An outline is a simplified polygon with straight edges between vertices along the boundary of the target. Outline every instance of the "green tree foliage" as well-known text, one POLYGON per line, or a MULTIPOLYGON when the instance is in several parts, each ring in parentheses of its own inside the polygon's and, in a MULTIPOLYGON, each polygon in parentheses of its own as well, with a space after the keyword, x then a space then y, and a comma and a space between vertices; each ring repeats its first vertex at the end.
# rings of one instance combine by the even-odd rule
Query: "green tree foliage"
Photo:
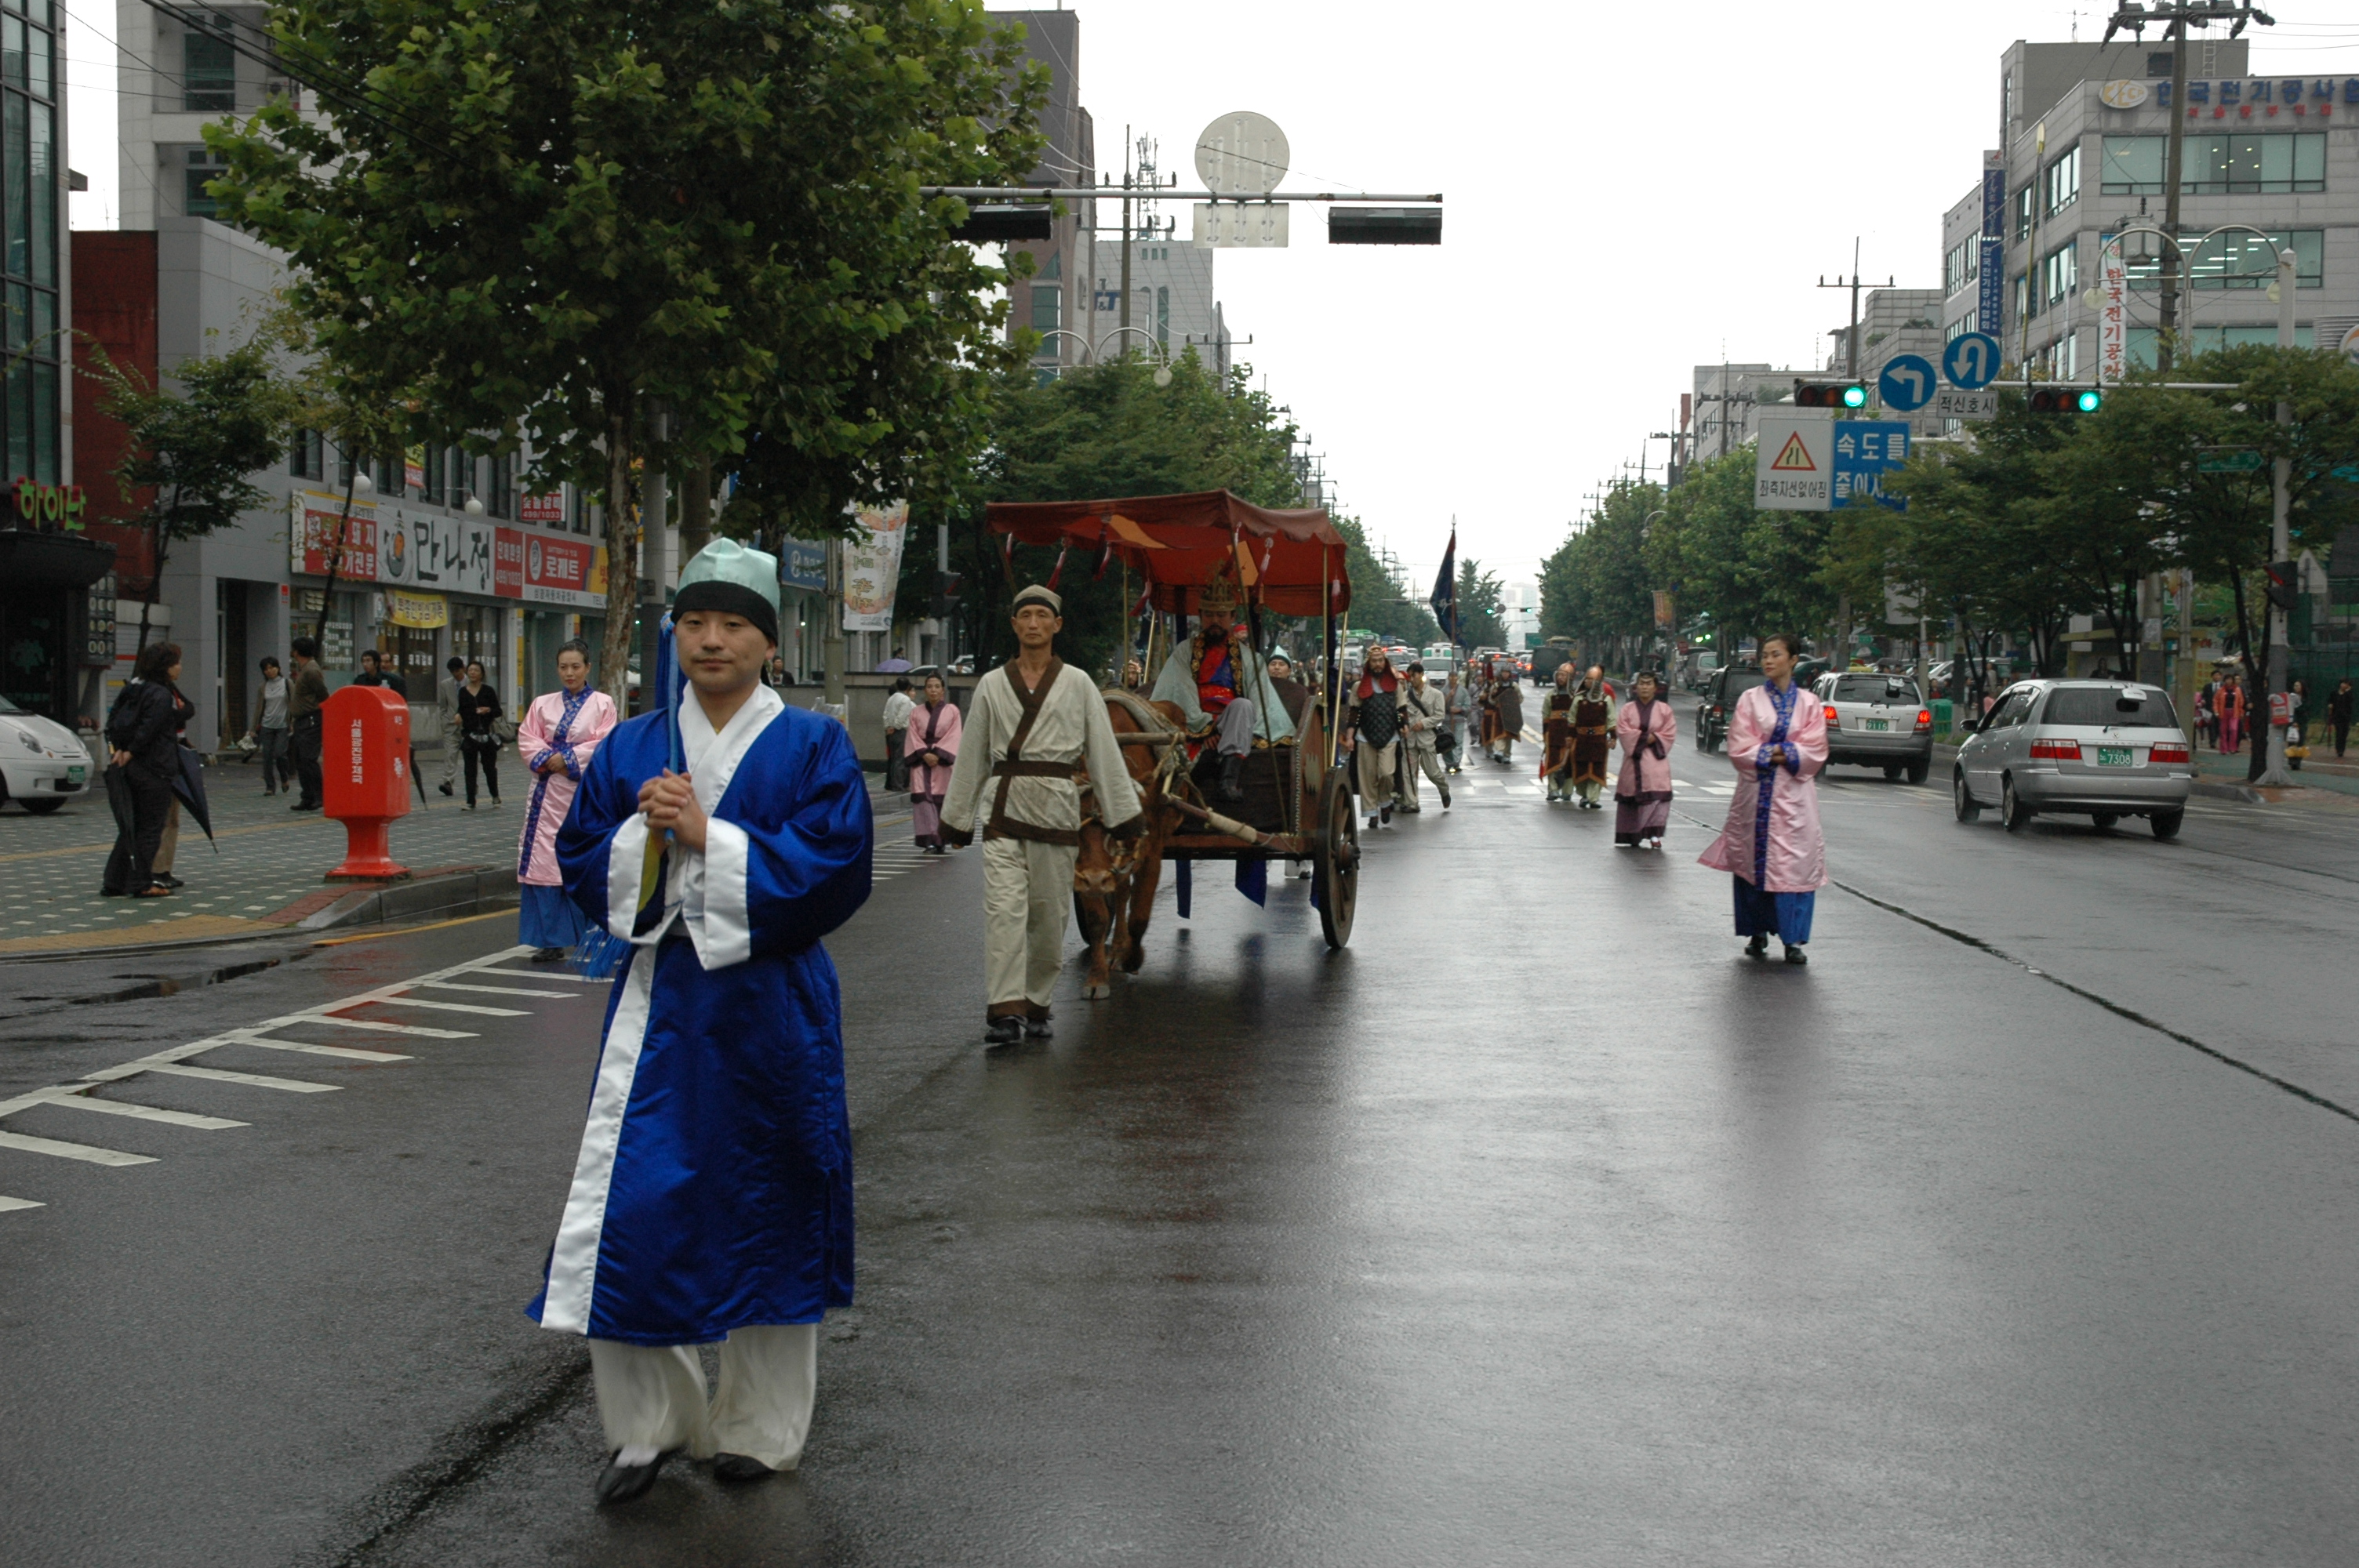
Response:
POLYGON ((1496 575, 1484 569, 1480 560, 1471 557, 1460 561, 1455 591, 1455 607, 1459 620, 1461 642, 1467 647, 1505 646, 1503 585, 1496 575))
POLYGON ((1347 541, 1346 568, 1353 595, 1348 624, 1353 631, 1371 632, 1385 639, 1418 647, 1441 640, 1441 630, 1424 600, 1431 586, 1405 583, 1393 576, 1367 545, 1364 524, 1355 517, 1337 516, 1332 519, 1347 541))
MULTIPOLYGON (((998 382, 991 420, 992 443, 966 489, 983 502, 1093 500, 1226 489, 1258 506, 1297 505, 1299 490, 1289 460, 1294 432, 1239 366, 1224 384, 1190 351, 1173 362, 1170 384, 1158 388, 1150 363, 1136 356, 1067 373, 1046 384, 1034 384, 1028 372, 1012 372, 998 382)), ((1058 552, 1023 546, 1003 555, 1001 536, 990 534, 982 504, 970 504, 952 514, 952 568, 963 577, 962 616, 979 633, 985 665, 1014 654, 1008 608, 1016 588, 1049 578, 1058 552)), ((1115 674, 1125 615, 1124 568, 1076 552, 1067 556, 1057 586, 1066 604, 1060 656, 1100 676, 1115 674)), ((1143 586, 1134 575, 1126 579, 1132 602, 1143 586)))
POLYGON ((1653 514, 1666 510, 1663 489, 1657 485, 1617 484, 1543 565, 1540 583, 1542 634, 1572 638, 1585 660, 1603 660, 1617 668, 1625 668, 1654 626, 1653 593, 1658 586, 1646 547, 1653 527, 1664 520, 1653 514))
POLYGON ((125 427, 127 444, 113 475, 125 499, 147 493, 146 503, 117 521, 149 533, 154 570, 142 606, 137 641, 143 647, 170 546, 205 535, 236 522, 242 513, 270 504, 273 498, 248 477, 285 458, 297 395, 276 367, 273 343, 259 331, 235 349, 183 360, 170 373, 179 389, 148 385, 92 346, 102 391, 99 407, 125 427))
POLYGON ((1626 623, 1636 617, 1642 601, 1651 616, 1650 589, 1668 589, 1682 615, 1710 618, 1731 653, 1742 637, 1782 631, 1807 638, 1825 636, 1832 621, 1837 591, 1824 576, 1832 514, 1756 510, 1753 504, 1756 452, 1749 443, 1725 456, 1695 463, 1682 484, 1659 501, 1664 515, 1646 529, 1641 551, 1646 581, 1623 580, 1614 613, 1626 623))
MULTIPOLYGON (((979 436, 989 373, 1023 351, 1000 340, 1005 305, 986 303, 1006 275, 947 236, 964 208, 919 186, 1014 184, 1035 162, 1042 72, 1019 66, 1019 32, 992 25, 978 0, 673 0, 653 5, 621 0, 278 0, 268 23, 279 54, 323 92, 331 118, 309 122, 278 99, 243 124, 204 132, 230 168, 212 186, 223 217, 289 254, 297 267, 289 297, 352 402, 405 408, 412 440, 534 441, 545 477, 568 477, 605 493, 612 602, 636 603, 636 531, 630 500, 635 455, 675 473, 713 456, 744 472, 746 499, 732 525, 791 524, 806 535, 836 530, 853 496, 915 495, 957 473, 979 436)), ((604 668, 623 667, 633 617, 609 615, 604 668)))

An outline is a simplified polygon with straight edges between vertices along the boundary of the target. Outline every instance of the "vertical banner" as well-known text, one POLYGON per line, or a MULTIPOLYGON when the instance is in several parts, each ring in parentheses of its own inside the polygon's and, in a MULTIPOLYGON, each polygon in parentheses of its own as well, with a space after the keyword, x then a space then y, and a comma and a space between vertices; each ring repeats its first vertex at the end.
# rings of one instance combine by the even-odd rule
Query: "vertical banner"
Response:
POLYGON ((2101 381, 2108 384, 2120 382, 2126 369, 2126 265, 2114 236, 2100 235, 2101 291, 2099 373, 2101 381))
POLYGON ((853 506, 846 510, 857 519, 863 532, 846 542, 843 597, 843 630, 889 633, 908 516, 906 501, 880 507, 853 506))
POLYGON ((1977 330, 1997 338, 2004 333, 2004 260, 2006 211, 2006 175, 2000 152, 1985 151, 1983 179, 1982 215, 1978 250, 1977 330))

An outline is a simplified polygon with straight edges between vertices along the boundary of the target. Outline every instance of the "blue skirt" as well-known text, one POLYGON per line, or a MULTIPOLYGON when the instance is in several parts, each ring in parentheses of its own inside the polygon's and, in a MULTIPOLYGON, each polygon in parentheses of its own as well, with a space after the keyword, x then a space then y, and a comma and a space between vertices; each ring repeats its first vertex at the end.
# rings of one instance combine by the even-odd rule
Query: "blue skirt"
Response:
POLYGON ((520 884, 519 942, 534 947, 573 947, 589 929, 587 920, 560 887, 528 884, 520 884))
POLYGON ((1736 934, 1748 938, 1757 935, 1775 935, 1787 946, 1804 946, 1810 939, 1815 903, 1815 891, 1799 892, 1765 892, 1742 877, 1732 875, 1736 934))

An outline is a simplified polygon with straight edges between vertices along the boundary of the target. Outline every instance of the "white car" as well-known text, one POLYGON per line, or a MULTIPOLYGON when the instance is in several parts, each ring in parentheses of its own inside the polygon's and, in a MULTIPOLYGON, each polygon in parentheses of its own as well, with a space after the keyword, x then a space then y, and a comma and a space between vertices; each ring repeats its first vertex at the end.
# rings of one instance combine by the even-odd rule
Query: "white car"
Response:
POLYGON ((0 697, 0 786, 5 786, 5 795, 38 815, 51 812, 89 789, 93 773, 92 755, 75 731, 42 716, 27 713, 0 697))

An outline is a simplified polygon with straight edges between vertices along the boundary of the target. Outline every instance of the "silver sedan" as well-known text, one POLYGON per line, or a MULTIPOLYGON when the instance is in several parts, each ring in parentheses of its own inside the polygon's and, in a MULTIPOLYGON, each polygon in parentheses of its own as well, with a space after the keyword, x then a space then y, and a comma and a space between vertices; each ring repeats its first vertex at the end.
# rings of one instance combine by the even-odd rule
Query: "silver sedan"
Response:
POLYGON ((2018 831, 2038 814, 2087 815, 2101 831, 2125 816, 2144 816, 2156 838, 2169 839, 2179 832, 2195 778, 2191 743, 2179 723, 2167 694, 2155 687, 2120 681, 2031 680, 2009 687, 1961 748, 1953 767, 1952 792, 1958 820, 1973 822, 1987 806, 1996 805, 2009 831, 2018 831))

